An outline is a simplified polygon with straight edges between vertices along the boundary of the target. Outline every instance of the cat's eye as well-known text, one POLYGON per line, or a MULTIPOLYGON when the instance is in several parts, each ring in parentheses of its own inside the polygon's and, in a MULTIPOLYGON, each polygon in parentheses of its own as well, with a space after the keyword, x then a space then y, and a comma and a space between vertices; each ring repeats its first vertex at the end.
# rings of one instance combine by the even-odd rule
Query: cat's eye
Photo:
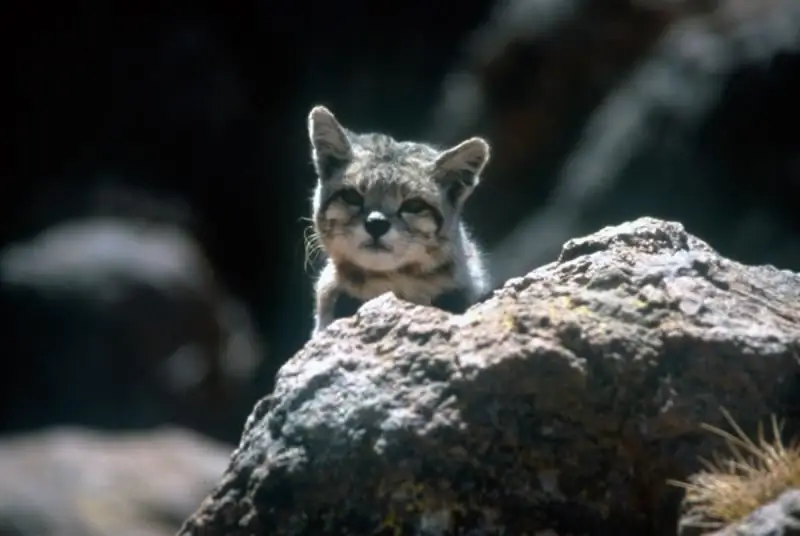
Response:
POLYGON ((349 205, 356 206, 361 206, 363 203, 363 196, 355 190, 351 188, 341 190, 338 194, 342 201, 349 205))
POLYGON ((421 199, 416 198, 405 201, 400 207, 399 211, 411 214, 418 214, 422 212, 426 211, 430 209, 430 205, 421 199))

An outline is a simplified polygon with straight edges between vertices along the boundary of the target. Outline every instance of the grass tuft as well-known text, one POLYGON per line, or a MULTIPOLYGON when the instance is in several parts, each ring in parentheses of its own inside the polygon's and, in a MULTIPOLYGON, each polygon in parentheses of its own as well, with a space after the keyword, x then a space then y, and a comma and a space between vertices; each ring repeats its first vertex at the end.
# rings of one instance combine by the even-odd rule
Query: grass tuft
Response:
POLYGON ((701 425, 704 429, 724 438, 730 454, 724 458, 715 454, 712 461, 701 459, 705 469, 689 477, 688 482, 668 481, 673 485, 685 489, 684 506, 686 510, 685 518, 695 520, 690 524, 699 528, 717 529, 741 520, 758 508, 776 499, 787 489, 800 487, 800 445, 796 441, 786 446, 780 438, 784 423, 779 423, 774 415, 771 416, 772 441, 768 441, 764 433, 764 427, 759 423, 756 441, 750 440, 726 410, 722 409, 724 416, 733 429, 734 434, 707 424, 701 425))

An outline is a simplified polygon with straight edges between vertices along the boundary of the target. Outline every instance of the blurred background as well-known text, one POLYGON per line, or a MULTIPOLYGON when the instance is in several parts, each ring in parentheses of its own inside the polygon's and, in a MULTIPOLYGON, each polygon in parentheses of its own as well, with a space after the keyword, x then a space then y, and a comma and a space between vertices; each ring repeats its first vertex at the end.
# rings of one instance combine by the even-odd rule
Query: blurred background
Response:
POLYGON ((4 368, 0 378, 0 534, 172 534, 221 473, 253 403, 270 390, 276 369, 305 343, 312 325, 311 273, 304 269, 303 234, 313 180, 305 118, 312 104, 326 104, 346 127, 448 145, 483 134, 494 146, 483 184, 470 200, 466 217, 488 251, 497 284, 554 259, 565 240, 643 215, 678 220, 725 255, 741 261, 800 271, 800 2, 793 0, 530 0, 281 2, 80 2, 58 4, 8 2, 3 16, 8 94, 2 103, 11 149, 3 160, 0 241, 0 331, 4 368))

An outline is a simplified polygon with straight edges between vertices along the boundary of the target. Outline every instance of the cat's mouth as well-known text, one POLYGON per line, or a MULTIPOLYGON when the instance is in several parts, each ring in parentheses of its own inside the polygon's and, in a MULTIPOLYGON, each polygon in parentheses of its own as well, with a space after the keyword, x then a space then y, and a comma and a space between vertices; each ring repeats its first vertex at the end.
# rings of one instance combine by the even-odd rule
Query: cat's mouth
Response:
POLYGON ((382 253, 391 252, 391 248, 387 245, 383 243, 380 239, 369 239, 361 245, 361 249, 377 253, 382 253))

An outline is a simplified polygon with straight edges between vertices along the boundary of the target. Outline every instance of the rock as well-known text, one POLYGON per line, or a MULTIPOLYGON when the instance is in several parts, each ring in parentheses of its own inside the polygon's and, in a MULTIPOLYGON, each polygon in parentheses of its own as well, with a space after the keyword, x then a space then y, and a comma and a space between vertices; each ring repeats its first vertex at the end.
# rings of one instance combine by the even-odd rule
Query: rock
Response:
POLYGON ((699 467, 697 459, 719 445, 699 427, 704 422, 724 427, 721 405, 747 430, 780 406, 792 389, 800 340, 800 275, 767 266, 746 266, 723 257, 678 223, 642 218, 566 242, 557 261, 509 281, 485 301, 459 316, 401 301, 388 293, 365 304, 354 317, 343 319, 312 340, 280 369, 273 392, 255 405, 226 474, 178 533, 182 535, 453 534, 532 534, 549 529, 559 534, 675 534, 680 490, 665 481, 684 478, 699 467))
POLYGON ((172 535, 199 500, 208 492, 225 467, 230 448, 181 429, 167 428, 152 431, 121 434, 103 433, 77 428, 58 428, 1 440, 0 448, 0 534, 7 536, 153 536, 172 535))
POLYGON ((253 377, 264 357, 263 343, 248 310, 221 285, 198 243, 181 226, 156 221, 108 216, 76 219, 53 226, 33 238, 0 250, 0 335, 11 350, 0 378, 0 432, 17 431, 67 422, 91 427, 138 428, 172 422, 221 439, 237 440, 239 429, 231 426, 245 417, 256 396, 253 377), (47 393, 30 404, 30 392, 47 393))
POLYGON ((713 536, 800 536, 800 490, 789 490, 780 495, 778 499, 771 503, 763 506, 742 521, 716 533, 713 536))

